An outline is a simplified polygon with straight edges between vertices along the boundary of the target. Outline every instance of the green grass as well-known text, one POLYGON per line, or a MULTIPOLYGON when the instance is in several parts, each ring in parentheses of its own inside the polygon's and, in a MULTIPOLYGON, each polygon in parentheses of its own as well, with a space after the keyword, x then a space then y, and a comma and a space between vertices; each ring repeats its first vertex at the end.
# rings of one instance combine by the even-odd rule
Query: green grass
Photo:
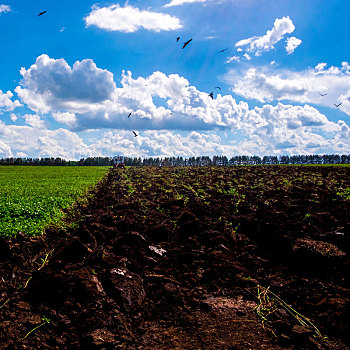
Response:
POLYGON ((350 200, 350 188, 347 188, 343 189, 339 189, 339 191, 337 191, 337 195, 346 200, 350 200))
POLYGON ((66 167, 44 166, 0 166, 0 236, 14 236, 20 231, 27 235, 39 235, 43 233, 44 227, 50 223, 59 222, 62 217, 63 213, 61 209, 71 206, 74 201, 85 193, 88 188, 96 184, 104 175, 109 167, 66 167))

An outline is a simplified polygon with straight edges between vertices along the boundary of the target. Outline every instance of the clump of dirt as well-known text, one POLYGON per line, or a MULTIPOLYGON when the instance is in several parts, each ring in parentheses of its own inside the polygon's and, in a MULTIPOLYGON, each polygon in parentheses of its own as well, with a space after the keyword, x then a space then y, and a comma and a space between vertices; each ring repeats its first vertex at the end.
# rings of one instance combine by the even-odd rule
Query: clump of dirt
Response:
POLYGON ((349 186, 350 170, 342 168, 289 167, 258 167, 176 168, 149 168, 111 169, 106 177, 88 197, 88 201, 79 203, 67 212, 67 228, 47 228, 45 237, 28 238, 20 234, 10 241, 0 238, 0 349, 255 349, 347 349, 350 343, 348 318, 350 314, 349 285, 349 245, 350 212, 349 203, 336 193, 349 186))

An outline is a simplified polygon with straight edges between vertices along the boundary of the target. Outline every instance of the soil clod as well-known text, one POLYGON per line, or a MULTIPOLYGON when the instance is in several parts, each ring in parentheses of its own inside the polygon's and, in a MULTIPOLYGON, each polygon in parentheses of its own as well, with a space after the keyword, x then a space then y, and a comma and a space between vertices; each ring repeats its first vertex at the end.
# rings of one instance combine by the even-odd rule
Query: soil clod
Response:
POLYGON ((112 169, 89 195, 87 200, 66 211, 68 227, 50 227, 42 237, 30 238, 20 235, 10 241, 0 237, 0 349, 142 349, 146 350, 175 349, 207 349, 211 350, 254 349, 278 350, 283 349, 347 349, 350 345, 350 301, 349 294, 350 202, 336 193, 350 187, 350 168, 345 168, 256 166, 258 167, 148 168, 112 169))

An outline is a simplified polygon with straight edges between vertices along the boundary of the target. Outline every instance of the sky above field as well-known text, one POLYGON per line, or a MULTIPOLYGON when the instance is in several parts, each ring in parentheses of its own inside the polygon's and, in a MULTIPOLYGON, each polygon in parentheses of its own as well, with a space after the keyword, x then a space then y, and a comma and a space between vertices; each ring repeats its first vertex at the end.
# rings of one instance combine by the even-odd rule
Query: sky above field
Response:
POLYGON ((0 157, 62 157, 68 159, 78 159, 82 157, 123 155, 135 157, 216 155, 273 155, 350 153, 350 47, 347 35, 350 31, 350 2, 346 0, 329 1, 321 0, 141 0, 118 1, 62 0, 0 0, 0 157))

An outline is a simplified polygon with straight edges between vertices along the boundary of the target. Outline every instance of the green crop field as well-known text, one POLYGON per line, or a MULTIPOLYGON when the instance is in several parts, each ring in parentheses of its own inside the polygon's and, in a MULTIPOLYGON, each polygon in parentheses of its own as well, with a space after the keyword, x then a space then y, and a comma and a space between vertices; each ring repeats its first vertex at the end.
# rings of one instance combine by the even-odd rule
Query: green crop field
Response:
POLYGON ((96 184, 104 175, 109 167, 66 167, 44 166, 0 166, 0 236, 14 236, 20 231, 27 235, 37 235, 42 233, 45 226, 50 223, 59 221, 62 216, 61 209, 69 207, 80 196, 90 187, 96 184))

